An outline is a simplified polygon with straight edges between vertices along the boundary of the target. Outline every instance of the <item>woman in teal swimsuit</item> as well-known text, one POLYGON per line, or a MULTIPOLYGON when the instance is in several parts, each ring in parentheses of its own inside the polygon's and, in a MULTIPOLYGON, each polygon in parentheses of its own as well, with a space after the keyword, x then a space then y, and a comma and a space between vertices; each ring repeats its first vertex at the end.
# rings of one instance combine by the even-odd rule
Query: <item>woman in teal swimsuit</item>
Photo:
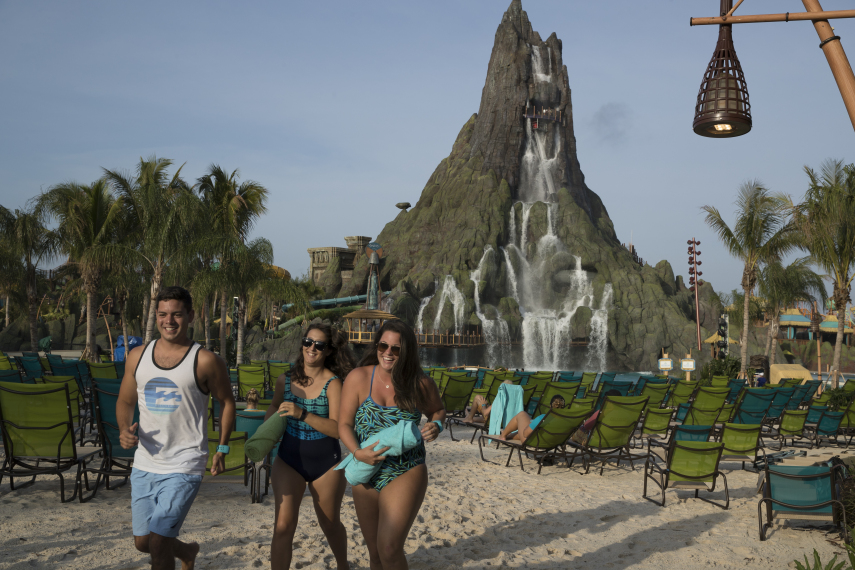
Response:
POLYGON ((360 363, 347 377, 342 390, 338 424, 341 441, 359 461, 372 465, 383 464, 370 483, 353 486, 353 498, 358 520, 369 551, 371 569, 395 570, 408 568, 404 550, 404 543, 425 496, 428 479, 424 444, 419 445, 399 456, 383 456, 388 447, 360 448, 361 443, 384 428, 405 420, 419 422, 424 414, 428 420, 421 430, 423 441, 430 442, 440 434, 445 412, 435 383, 423 374, 419 363, 417 342, 412 329, 398 319, 385 322, 375 334, 373 344, 360 363))

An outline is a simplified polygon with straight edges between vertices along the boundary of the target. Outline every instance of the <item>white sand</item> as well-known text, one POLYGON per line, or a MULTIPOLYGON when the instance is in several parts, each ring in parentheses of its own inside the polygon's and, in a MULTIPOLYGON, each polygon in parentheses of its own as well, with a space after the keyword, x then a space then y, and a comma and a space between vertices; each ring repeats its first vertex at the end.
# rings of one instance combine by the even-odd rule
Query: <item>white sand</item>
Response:
MULTIPOLYGON (((816 548, 825 561, 841 551, 836 530, 799 521, 775 526, 765 543, 758 539, 756 473, 741 470, 738 463, 723 464, 730 488, 730 510, 724 510, 693 497, 692 493, 668 491, 665 509, 643 499, 641 466, 634 472, 627 466, 607 466, 604 476, 581 474, 581 467, 546 467, 539 477, 529 459, 523 473, 516 458, 505 468, 507 452, 485 451, 490 463, 480 461, 477 443, 452 442, 445 431, 437 442, 427 445, 431 485, 405 548, 412 569, 509 567, 542 569, 553 568, 767 568, 784 569, 816 548)), ((102 486, 93 502, 60 504, 58 480, 44 476, 29 488, 10 492, 6 478, 0 488, 0 569, 62 568, 131 570, 149 568, 149 558, 133 549, 129 486, 107 492, 102 486)), ((206 479, 183 528, 181 539, 197 541, 202 545, 196 568, 269 568, 269 544, 273 520, 272 500, 268 495, 262 504, 250 504, 248 489, 233 478, 206 479)), ((292 568, 333 568, 333 557, 316 522, 309 496, 303 502, 292 568)), ((348 487, 341 516, 350 535, 349 552, 352 568, 369 568, 348 487)), ((810 454, 829 456, 842 450, 826 447, 810 454)), ((712 498, 723 499, 723 492, 717 491, 712 498)))

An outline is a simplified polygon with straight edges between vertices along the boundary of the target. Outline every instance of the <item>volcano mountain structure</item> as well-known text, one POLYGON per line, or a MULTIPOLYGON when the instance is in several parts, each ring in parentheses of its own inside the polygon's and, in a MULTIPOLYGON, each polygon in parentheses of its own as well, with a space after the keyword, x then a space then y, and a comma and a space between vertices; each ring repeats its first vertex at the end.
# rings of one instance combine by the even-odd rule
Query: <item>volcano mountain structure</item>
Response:
MULTIPOLYGON (((569 75, 562 59, 562 41, 553 33, 544 41, 532 27, 518 0, 513 1, 498 26, 479 109, 460 130, 450 155, 440 163, 428 181, 416 206, 399 213, 376 238, 385 251, 380 277, 382 289, 391 290, 391 311, 424 332, 463 332, 480 326, 487 341, 487 364, 553 370, 652 369, 661 349, 681 357, 696 343, 694 304, 690 293, 665 260, 654 266, 640 264, 618 239, 602 199, 587 187, 577 156, 569 75)), ((326 291, 338 297, 365 292, 368 260, 362 255, 354 268, 352 281, 340 291, 326 291)), ((714 328, 718 314, 710 284, 702 286, 701 326, 714 328)))

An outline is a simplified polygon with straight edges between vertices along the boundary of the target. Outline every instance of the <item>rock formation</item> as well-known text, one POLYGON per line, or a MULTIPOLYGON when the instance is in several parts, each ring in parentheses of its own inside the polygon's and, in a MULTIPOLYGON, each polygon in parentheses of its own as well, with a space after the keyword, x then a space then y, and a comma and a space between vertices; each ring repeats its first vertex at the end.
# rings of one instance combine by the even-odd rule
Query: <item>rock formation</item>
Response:
MULTIPOLYGON (((385 249, 380 281, 384 290, 394 289, 392 311, 408 306, 405 318, 412 320, 414 302, 419 304, 417 321, 425 330, 457 331, 479 325, 497 350, 490 353, 496 364, 511 356, 500 347, 517 338, 523 346, 522 362, 508 363, 515 366, 587 369, 651 369, 661 348, 681 357, 695 344, 694 306, 690 293, 665 260, 654 266, 638 264, 619 241, 601 198, 587 187, 577 158, 568 72, 562 61, 562 43, 553 32, 544 42, 530 23, 518 0, 512 1, 496 32, 479 110, 461 129, 448 157, 441 162, 428 181, 417 204, 388 223, 376 239, 385 249), (570 347, 573 340, 588 340, 588 347, 570 347)), ((708 283, 702 289, 701 326, 713 330, 720 309, 708 283)), ((367 259, 363 255, 354 269, 353 278, 338 295, 364 294, 367 259)))

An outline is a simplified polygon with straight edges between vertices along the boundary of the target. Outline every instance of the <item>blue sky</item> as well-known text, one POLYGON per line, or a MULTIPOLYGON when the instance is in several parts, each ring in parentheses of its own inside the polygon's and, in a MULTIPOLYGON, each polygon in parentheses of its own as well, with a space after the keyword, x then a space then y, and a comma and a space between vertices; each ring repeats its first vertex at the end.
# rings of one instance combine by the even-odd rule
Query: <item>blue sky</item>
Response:
MULTIPOLYGON (((277 264, 300 276, 308 267, 307 247, 343 246, 346 234, 376 236, 397 213, 395 202, 416 202, 432 171, 449 152, 459 129, 478 108, 496 28, 510 1, 352 2, 12 2, 0 1, 0 204, 14 209, 53 184, 68 180, 93 182, 105 168, 132 169, 140 157, 155 154, 184 164, 183 176, 193 181, 213 162, 262 183, 270 190, 269 211, 255 230, 272 241, 277 264)), ((700 206, 714 204, 730 219, 738 185, 756 177, 771 189, 801 197, 807 186, 803 165, 817 167, 828 157, 853 162, 853 129, 810 22, 735 25, 734 39, 750 93, 754 125, 747 137, 712 141, 691 132, 694 100, 717 38, 717 27, 689 27, 689 17, 717 15, 718 1, 603 2, 523 0, 523 7, 544 39, 554 31, 562 41, 572 94, 579 158, 588 186, 602 197, 622 242, 632 239, 647 262, 668 259, 677 274, 686 275, 686 239, 700 238, 704 276, 720 291, 738 287, 742 271, 703 223, 700 206)), ((803 12, 799 1, 749 0, 737 13, 803 12)), ((851 59, 855 56, 855 21, 839 20, 832 23, 851 59)), ((844 0, 825 0, 824 10, 851 8, 844 0)))

